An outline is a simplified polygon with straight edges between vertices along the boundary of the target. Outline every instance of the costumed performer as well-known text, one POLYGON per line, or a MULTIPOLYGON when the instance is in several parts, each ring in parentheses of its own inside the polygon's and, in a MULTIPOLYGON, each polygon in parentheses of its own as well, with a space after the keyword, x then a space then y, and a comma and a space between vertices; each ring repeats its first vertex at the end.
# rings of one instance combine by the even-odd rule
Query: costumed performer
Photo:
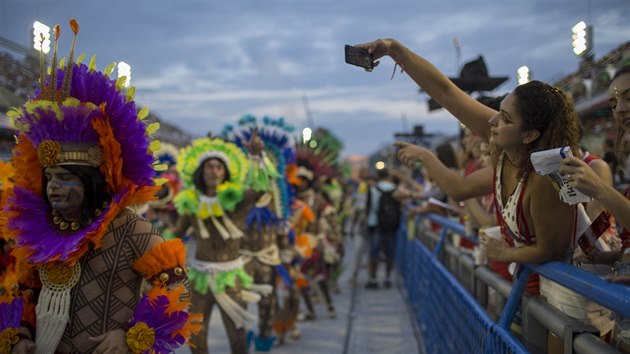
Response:
POLYGON ((155 173, 152 152, 159 145, 150 136, 159 126, 143 122, 149 110, 137 111, 133 100, 134 88, 122 91, 125 77, 115 81, 108 78, 114 63, 102 72, 95 70, 95 57, 88 66, 81 64, 82 56, 74 63, 74 52, 78 23, 73 19, 69 23, 75 35, 68 61, 57 63, 57 41, 60 35, 60 25, 54 27, 55 44, 50 75, 45 75, 45 59, 42 53, 39 89, 24 105, 8 113, 13 125, 19 133, 13 155, 15 170, 14 187, 8 198, 7 219, 2 231, 17 241, 12 254, 17 261, 2 279, 11 299, 2 303, 4 316, 12 320, 3 323, 3 349, 13 345, 12 353, 51 353, 171 352, 185 344, 201 319, 187 312, 188 296, 184 248, 180 241, 164 242, 151 225, 128 210, 128 206, 143 203, 152 198, 158 188, 153 181, 155 173), (139 293, 144 279, 154 286, 143 296, 139 293))
POLYGON ((247 228, 247 215, 262 195, 271 189, 271 178, 278 176, 274 166, 262 152, 265 147, 255 131, 250 140, 243 144, 249 152, 249 157, 236 145, 219 138, 199 138, 180 152, 177 166, 184 189, 175 197, 175 205, 180 216, 174 234, 181 235, 192 226, 197 245, 195 257, 192 261, 190 275, 193 291, 193 311, 203 313, 206 317, 200 334, 191 340, 197 346, 193 353, 207 353, 207 329, 213 307, 218 304, 232 353, 247 353, 246 326, 256 323, 256 317, 247 312, 246 304, 260 301, 260 292, 264 295, 271 293, 272 287, 254 284, 252 278, 245 272, 243 260, 239 253, 244 232, 247 228))
POLYGON ((237 126, 227 125, 222 133, 227 139, 241 146, 251 139, 252 134, 256 131, 264 144, 264 152, 276 167, 278 174, 272 181, 270 190, 261 196, 254 207, 247 213, 247 230, 246 235, 243 239, 240 252, 242 256, 246 271, 254 280, 258 284, 267 284, 273 288, 273 292, 267 296, 263 296, 258 304, 259 326, 259 331, 257 335, 252 332, 248 332, 248 338, 253 338, 256 352, 270 352, 276 337, 272 335, 272 322, 276 305, 276 275, 280 276, 285 286, 290 287, 292 282, 286 268, 282 267, 278 243, 281 237, 287 239, 288 227, 285 226, 289 211, 289 192, 285 177, 287 163, 295 163, 295 141, 291 133, 293 129, 285 124, 283 119, 273 119, 265 116, 259 123, 254 115, 247 115, 240 118, 237 126))

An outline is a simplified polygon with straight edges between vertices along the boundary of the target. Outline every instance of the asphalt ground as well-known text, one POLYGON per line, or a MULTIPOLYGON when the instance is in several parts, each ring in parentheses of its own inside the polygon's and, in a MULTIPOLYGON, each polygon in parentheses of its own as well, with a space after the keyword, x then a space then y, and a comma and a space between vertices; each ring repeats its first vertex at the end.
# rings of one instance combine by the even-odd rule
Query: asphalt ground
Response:
MULTIPOLYGON (((336 310, 336 318, 329 319, 324 301, 315 302, 316 319, 312 321, 299 321, 298 326, 301 333, 300 339, 294 341, 288 335, 283 345, 274 347, 271 352, 279 354, 315 353, 322 354, 405 354, 420 352, 419 337, 406 301, 406 296, 396 273, 392 274, 392 285, 389 289, 383 286, 385 264, 380 262, 378 274, 379 289, 366 289, 367 276, 367 256, 364 257, 355 282, 351 279, 356 249, 360 241, 360 236, 346 237, 345 244, 344 270, 337 282, 339 291, 331 294, 336 310)), ((219 354, 230 352, 218 309, 216 306, 211 318, 208 342, 210 353, 219 354)), ((188 347, 180 349, 177 353, 182 354, 191 353, 188 347)), ((257 308, 251 307, 252 313, 257 313, 257 308)), ((252 345, 249 353, 256 353, 252 345)))

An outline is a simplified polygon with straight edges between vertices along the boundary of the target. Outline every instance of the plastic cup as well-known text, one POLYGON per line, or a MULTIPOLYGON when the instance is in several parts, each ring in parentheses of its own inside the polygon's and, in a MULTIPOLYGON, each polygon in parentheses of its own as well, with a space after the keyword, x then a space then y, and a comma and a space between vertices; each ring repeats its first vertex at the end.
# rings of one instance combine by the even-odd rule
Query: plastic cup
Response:
POLYGON ((474 262, 476 266, 486 266, 488 263, 488 259, 484 248, 480 246, 475 246, 473 249, 473 254, 474 262))
POLYGON ((485 234, 486 235, 494 239, 500 240, 501 238, 502 240, 501 227, 499 226, 493 226, 495 227, 484 228, 483 231, 485 234))
POLYGON ((452 240, 453 246, 459 248, 461 243, 461 236, 459 235, 452 235, 452 240))

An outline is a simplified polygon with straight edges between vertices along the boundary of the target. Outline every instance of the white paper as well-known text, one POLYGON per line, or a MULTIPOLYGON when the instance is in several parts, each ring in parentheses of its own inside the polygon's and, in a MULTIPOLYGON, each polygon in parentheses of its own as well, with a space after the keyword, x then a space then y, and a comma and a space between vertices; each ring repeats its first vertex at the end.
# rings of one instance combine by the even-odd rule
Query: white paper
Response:
POLYGON ((558 187, 559 191, 560 199, 564 202, 570 205, 574 205, 580 203, 586 203, 592 201, 592 198, 584 194, 578 190, 569 186, 565 176, 559 173, 558 170, 563 159, 567 157, 573 156, 570 147, 563 147, 532 153, 530 158, 533 166, 536 172, 544 176, 549 176, 554 184, 558 187))
POLYGON ((461 210, 447 203, 441 201, 435 198, 432 197, 427 200, 428 204, 432 204, 452 211, 457 213, 461 213, 461 210))

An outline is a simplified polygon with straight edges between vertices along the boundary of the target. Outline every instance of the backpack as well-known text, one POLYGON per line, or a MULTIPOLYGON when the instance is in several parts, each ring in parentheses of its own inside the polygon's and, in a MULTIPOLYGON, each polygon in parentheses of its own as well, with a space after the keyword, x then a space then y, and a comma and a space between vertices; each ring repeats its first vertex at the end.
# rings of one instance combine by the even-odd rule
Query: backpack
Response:
POLYGON ((399 201, 395 199, 393 195, 395 190, 388 191, 384 191, 377 187, 376 188, 381 194, 377 209, 378 228, 383 232, 389 232, 396 231, 399 226, 402 212, 401 211, 401 205, 399 201))

